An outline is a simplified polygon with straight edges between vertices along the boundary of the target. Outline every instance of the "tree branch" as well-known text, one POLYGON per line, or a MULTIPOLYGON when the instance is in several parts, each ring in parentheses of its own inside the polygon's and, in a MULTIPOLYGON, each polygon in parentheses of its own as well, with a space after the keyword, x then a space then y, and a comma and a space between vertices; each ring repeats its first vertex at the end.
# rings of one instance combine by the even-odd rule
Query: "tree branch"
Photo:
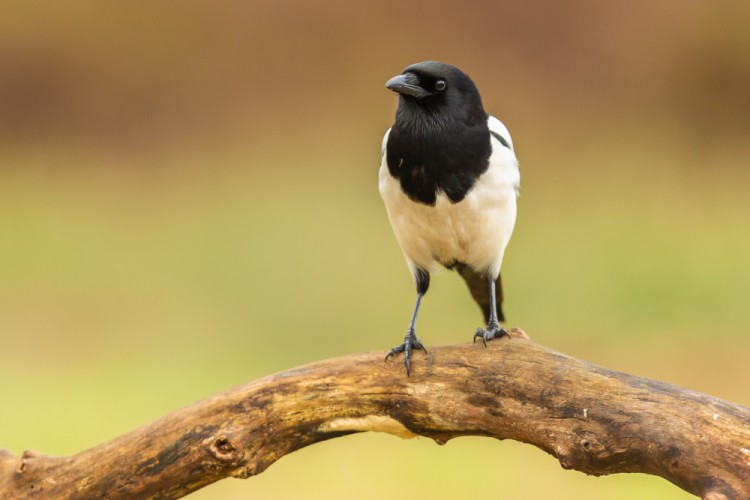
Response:
POLYGON ((426 436, 441 444, 456 436, 478 435, 529 442, 556 457, 564 468, 600 475, 622 472, 640 472, 661 476, 689 492, 712 500, 750 497, 750 409, 672 385, 616 372, 572 358, 531 342, 521 330, 513 330, 512 338, 491 342, 486 349, 479 344, 430 348, 429 354, 416 353, 412 377, 406 378, 400 359, 383 363, 383 352, 360 354, 315 363, 254 381, 186 407, 109 442, 71 456, 53 457, 27 451, 20 457, 0 449, 0 496, 13 498, 142 497, 177 498, 225 477, 250 477, 260 473, 285 454, 317 442, 359 431, 383 431, 403 437, 426 436))

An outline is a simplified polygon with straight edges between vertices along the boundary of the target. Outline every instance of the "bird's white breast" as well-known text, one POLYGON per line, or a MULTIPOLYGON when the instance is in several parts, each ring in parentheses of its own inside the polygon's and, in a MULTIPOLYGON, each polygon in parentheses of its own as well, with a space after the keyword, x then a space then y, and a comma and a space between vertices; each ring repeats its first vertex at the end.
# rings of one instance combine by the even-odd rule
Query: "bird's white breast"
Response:
MULTIPOLYGON (((463 200, 455 204, 443 193, 438 193, 436 205, 430 206, 412 201, 403 193, 399 181, 390 175, 385 154, 382 159, 379 175, 379 190, 384 201, 394 233, 412 272, 419 268, 432 272, 441 264, 449 264, 456 261, 465 263, 480 272, 485 272, 495 279, 499 273, 504 252, 513 231, 516 215, 516 200, 520 183, 518 164, 513 150, 502 145, 494 136, 491 141, 492 149, 488 168, 479 178, 463 200)), ((498 119, 490 117, 487 124, 513 147, 507 130, 498 119)), ((387 143, 388 131, 383 142, 384 148, 387 143)))

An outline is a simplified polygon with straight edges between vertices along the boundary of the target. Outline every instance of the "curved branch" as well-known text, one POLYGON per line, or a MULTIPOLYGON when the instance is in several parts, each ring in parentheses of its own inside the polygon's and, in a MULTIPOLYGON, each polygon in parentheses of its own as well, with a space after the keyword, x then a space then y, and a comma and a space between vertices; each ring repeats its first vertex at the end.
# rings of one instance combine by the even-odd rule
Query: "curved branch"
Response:
POLYGON ((20 458, 0 449, 0 491, 4 497, 144 497, 177 498, 225 477, 250 477, 260 473, 285 454, 320 441, 360 431, 382 431, 405 437, 428 436, 440 444, 456 436, 477 435, 528 442, 555 456, 562 466, 598 476, 625 471, 658 475, 690 492, 710 499, 750 498, 750 409, 672 385, 616 372, 569 357, 529 341, 521 330, 513 330, 513 338, 490 343, 486 349, 479 344, 431 348, 426 356, 417 355, 413 376, 406 378, 400 359, 383 363, 383 352, 360 354, 315 363, 254 381, 186 407, 109 442, 71 456, 51 457, 27 451, 20 458))

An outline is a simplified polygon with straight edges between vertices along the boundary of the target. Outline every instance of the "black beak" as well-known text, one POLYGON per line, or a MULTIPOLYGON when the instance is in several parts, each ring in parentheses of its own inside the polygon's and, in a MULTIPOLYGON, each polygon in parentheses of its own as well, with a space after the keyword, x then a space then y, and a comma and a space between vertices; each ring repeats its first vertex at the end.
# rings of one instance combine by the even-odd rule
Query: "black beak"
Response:
POLYGON ((386 86, 388 89, 403 95, 411 96, 417 98, 422 98, 430 94, 419 85, 419 81, 416 75, 412 73, 407 73, 395 76, 387 81, 386 86))

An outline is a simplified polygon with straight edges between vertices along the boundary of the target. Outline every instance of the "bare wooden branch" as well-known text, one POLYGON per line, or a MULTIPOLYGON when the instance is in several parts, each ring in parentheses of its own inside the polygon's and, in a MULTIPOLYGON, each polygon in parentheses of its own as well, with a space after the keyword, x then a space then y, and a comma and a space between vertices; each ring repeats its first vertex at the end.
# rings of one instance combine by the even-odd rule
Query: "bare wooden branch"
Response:
POLYGON ((555 456, 564 468, 600 475, 622 472, 641 472, 660 476, 690 492, 711 500, 750 498, 750 409, 671 385, 605 369, 559 353, 529 341, 522 331, 514 330, 511 338, 493 342, 485 349, 479 344, 431 348, 429 354, 415 353, 413 376, 406 378, 400 359, 383 363, 383 352, 360 354, 319 362, 263 378, 186 407, 107 443, 68 457, 52 457, 28 451, 19 457, 0 449, 0 495, 4 498, 180 497, 227 476, 246 478, 258 474, 282 456, 313 443, 359 431, 383 431, 403 437, 428 436, 440 444, 456 436, 477 435, 528 442, 555 456))

